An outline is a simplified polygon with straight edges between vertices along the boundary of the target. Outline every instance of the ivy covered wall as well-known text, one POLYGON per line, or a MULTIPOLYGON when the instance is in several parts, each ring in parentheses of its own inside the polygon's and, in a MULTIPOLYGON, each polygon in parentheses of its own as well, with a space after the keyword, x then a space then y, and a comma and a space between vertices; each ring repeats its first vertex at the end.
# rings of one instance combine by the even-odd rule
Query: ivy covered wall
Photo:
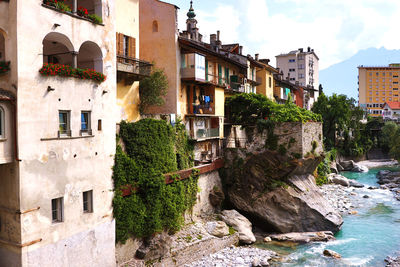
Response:
POLYGON ((146 119, 133 123, 121 122, 119 136, 124 146, 124 150, 118 144, 113 171, 115 194, 113 202, 114 214, 116 221, 116 241, 124 243, 129 237, 145 237, 164 230, 168 230, 174 232, 180 229, 184 222, 184 211, 191 209, 196 201, 198 173, 194 170, 190 178, 166 185, 164 174, 193 167, 193 153, 194 145, 185 132, 185 128, 182 124, 178 124, 174 127, 161 120, 146 119), (127 186, 135 189, 132 195, 123 197, 122 189, 127 186))

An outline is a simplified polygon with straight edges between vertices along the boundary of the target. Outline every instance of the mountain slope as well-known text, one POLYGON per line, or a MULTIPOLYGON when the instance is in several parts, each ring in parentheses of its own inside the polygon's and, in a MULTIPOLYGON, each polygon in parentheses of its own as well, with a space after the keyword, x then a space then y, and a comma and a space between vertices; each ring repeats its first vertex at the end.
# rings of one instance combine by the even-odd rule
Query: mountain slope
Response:
POLYGON ((320 82, 324 88, 324 92, 326 95, 330 95, 334 93, 340 94, 344 94, 357 100, 358 100, 358 84, 357 86, 358 78, 358 71, 357 67, 360 65, 375 66, 383 66, 392 63, 400 63, 400 50, 388 50, 382 47, 381 49, 373 48, 358 51, 358 53, 346 60, 331 66, 319 72, 319 76, 320 82))

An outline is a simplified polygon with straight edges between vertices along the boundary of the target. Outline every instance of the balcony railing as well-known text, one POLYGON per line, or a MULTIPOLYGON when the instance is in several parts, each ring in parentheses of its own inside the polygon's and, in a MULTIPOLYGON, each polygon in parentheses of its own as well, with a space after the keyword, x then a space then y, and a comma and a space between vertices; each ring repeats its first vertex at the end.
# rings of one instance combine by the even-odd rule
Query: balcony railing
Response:
POLYGON ((235 82, 231 82, 230 85, 231 89, 235 91, 241 92, 245 92, 245 86, 241 83, 235 82))
POLYGON ((152 64, 148 62, 133 58, 121 55, 117 55, 117 70, 123 72, 134 74, 142 76, 150 76, 152 64))
POLYGON ((200 139, 215 138, 219 138, 220 135, 219 128, 211 128, 207 129, 197 129, 194 136, 191 136, 195 139, 200 139))

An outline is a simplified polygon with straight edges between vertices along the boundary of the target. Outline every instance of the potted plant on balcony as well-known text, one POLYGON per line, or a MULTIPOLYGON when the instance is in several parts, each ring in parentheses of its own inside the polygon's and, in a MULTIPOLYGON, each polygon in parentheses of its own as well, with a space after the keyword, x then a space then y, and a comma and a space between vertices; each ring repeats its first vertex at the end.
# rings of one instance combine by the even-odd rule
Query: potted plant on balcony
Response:
POLYGON ((0 74, 3 74, 9 71, 10 71, 10 62, 0 61, 0 74))
POLYGON ((65 0, 45 0, 42 2, 46 5, 54 7, 59 10, 65 12, 70 12, 72 11, 70 7, 70 6, 65 3, 65 0))

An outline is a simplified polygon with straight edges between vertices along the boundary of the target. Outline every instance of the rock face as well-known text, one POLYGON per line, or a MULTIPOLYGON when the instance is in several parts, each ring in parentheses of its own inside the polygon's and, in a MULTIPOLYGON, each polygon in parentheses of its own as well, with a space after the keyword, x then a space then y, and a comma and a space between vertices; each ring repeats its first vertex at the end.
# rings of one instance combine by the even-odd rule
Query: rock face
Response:
POLYGON ((312 174, 323 157, 313 157, 298 159, 290 159, 286 156, 279 153, 260 149, 255 151, 248 151, 244 149, 226 150, 226 164, 224 177, 229 200, 238 210, 244 211, 252 217, 258 225, 265 230, 283 233, 294 232, 308 232, 327 231, 338 232, 343 222, 339 213, 328 203, 315 183, 315 179, 312 174))
POLYGON ((217 237, 221 237, 229 235, 229 228, 224 221, 213 221, 211 222, 207 222, 206 227, 208 233, 212 235, 217 237))
POLYGON ((268 236, 273 240, 278 241, 289 241, 297 243, 301 243, 320 242, 326 242, 331 240, 335 240, 335 237, 334 237, 332 232, 328 231, 325 231, 321 232, 314 232, 294 233, 280 234, 276 235, 272 235, 268 236))
POLYGON ((221 212, 221 217, 223 221, 234 228, 239 234, 239 240, 245 244, 249 244, 253 243, 257 240, 256 239, 252 231, 252 225, 250 221, 245 217, 235 210, 225 210, 221 212))
POLYGON ((396 197, 396 199, 400 201, 400 172, 392 172, 388 170, 381 170, 383 171, 379 171, 377 175, 376 175, 378 179, 378 184, 380 184, 382 189, 388 189, 395 193, 396 197))

